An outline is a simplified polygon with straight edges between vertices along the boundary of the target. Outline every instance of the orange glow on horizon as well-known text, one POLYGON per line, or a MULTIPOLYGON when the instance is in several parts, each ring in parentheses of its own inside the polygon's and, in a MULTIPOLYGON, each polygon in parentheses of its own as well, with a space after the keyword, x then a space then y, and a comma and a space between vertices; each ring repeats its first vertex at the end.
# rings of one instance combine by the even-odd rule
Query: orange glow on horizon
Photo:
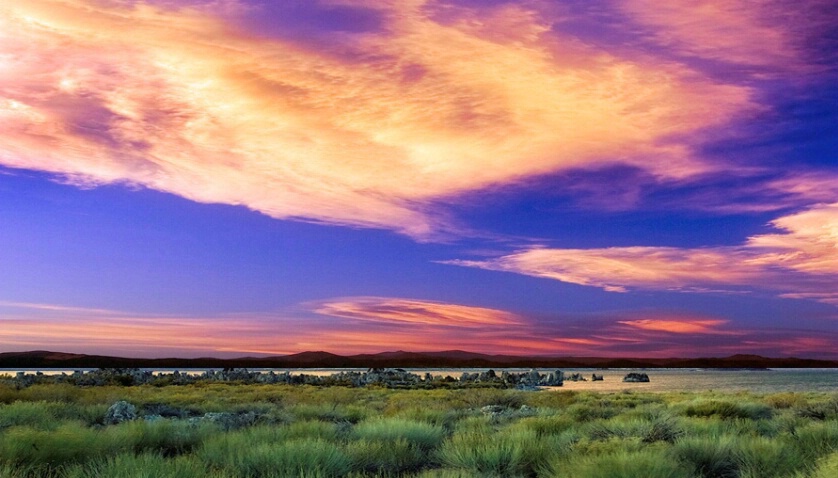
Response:
POLYGON ((707 319, 703 320, 697 319, 668 320, 664 319, 638 319, 634 320, 618 321, 617 323, 645 330, 661 331, 679 334, 706 334, 723 333, 717 330, 718 326, 726 324, 729 321, 707 319))
POLYGON ((426 307, 438 315, 426 321, 390 319, 387 314, 367 320, 354 317, 326 317, 314 324, 316 317, 278 314, 207 317, 178 317, 146 316, 96 309, 40 304, 0 303, 0 341, 10 350, 50 349, 56 351, 142 357, 280 355, 320 350, 347 355, 400 350, 426 352, 458 349, 481 353, 514 355, 667 357, 680 354, 714 356, 750 351, 763 353, 806 354, 816 350, 827 351, 835 339, 803 332, 785 332, 778 334, 757 330, 719 329, 727 320, 695 317, 654 319, 614 318, 610 324, 602 323, 594 327, 595 333, 577 330, 558 330, 548 333, 522 318, 517 322, 486 323, 482 325, 469 321, 455 323, 440 321, 440 311, 458 311, 469 307, 407 299, 362 297, 330 301, 344 304, 353 300, 375 312, 370 300, 426 307), (719 343, 696 346, 670 339, 697 334, 719 338, 719 343))

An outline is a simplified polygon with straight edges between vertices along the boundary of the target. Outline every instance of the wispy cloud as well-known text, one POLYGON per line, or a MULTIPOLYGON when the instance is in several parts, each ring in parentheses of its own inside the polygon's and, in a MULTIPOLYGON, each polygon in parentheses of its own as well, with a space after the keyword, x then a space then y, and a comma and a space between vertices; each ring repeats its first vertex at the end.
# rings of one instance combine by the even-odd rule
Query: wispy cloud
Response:
POLYGON ((662 331, 666 332, 682 334, 710 334, 725 333, 717 330, 717 327, 726 323, 729 321, 717 319, 684 319, 680 320, 672 319, 646 319, 624 320, 618 321, 616 323, 644 330, 662 331))
POLYGON ((627 59, 551 30, 545 13, 518 6, 464 9, 446 17, 430 2, 370 2, 367 7, 381 11, 381 29, 339 35, 340 41, 327 51, 285 38, 254 37, 240 24, 245 5, 226 0, 222 14, 210 4, 168 10, 146 2, 118 2, 29 0, 2 6, 0 16, 0 165, 52 172, 83 188, 108 183, 127 183, 169 192, 197 201, 242 205, 274 217, 395 230, 423 240, 458 230, 437 205, 441 198, 545 173, 610 164, 627 164, 663 178, 682 178, 718 167, 696 157, 686 136, 703 128, 720 125, 753 106, 749 88, 716 83, 675 62, 627 59))
POLYGON ((521 324, 521 318, 508 312, 494 309, 411 299, 378 297, 354 297, 341 300, 331 300, 317 305, 314 309, 318 314, 386 324, 401 324, 405 323, 425 325, 476 328, 491 326, 521 324))
POLYGON ((70 352, 142 357, 174 356, 178 357, 268 355, 281 355, 310 350, 325 350, 341 354, 369 353, 398 350, 431 351, 462 349, 485 353, 599 356, 645 356, 649 357, 726 355, 746 351, 771 355, 831 356, 836 335, 830 331, 798 329, 756 329, 739 326, 731 319, 663 311, 627 311, 604 316, 580 317, 556 317, 546 321, 502 310, 414 299, 377 297, 346 297, 301 305, 298 309, 266 313, 241 313, 207 317, 162 315, 156 316, 46 304, 0 309, 0 339, 5 351, 41 349, 70 352))
POLYGON ((74 315, 103 316, 118 316, 124 314, 121 312, 107 309, 95 308, 75 307, 53 304, 24 302, 4 301, 0 300, 0 310, 7 309, 13 310, 18 309, 45 313, 50 314, 57 312, 74 315))
POLYGON ((773 73, 778 71, 799 70, 804 67, 801 41, 805 39, 800 30, 804 28, 819 30, 824 21, 822 9, 831 2, 820 0, 807 0, 802 3, 772 0, 756 2, 745 0, 703 0, 697 1, 679 0, 662 3, 651 0, 626 0, 615 3, 619 9, 640 26, 646 28, 645 35, 658 45, 686 57, 694 57, 737 65, 765 68, 755 73, 773 73))
POLYGON ((838 306, 838 294, 833 286, 838 279, 838 203, 816 206, 798 213, 781 217, 770 223, 781 232, 753 236, 740 246, 693 248, 659 247, 618 247, 594 249, 560 249, 541 247, 528 248, 511 254, 485 260, 455 260, 445 262, 450 264, 511 272, 601 288, 613 292, 625 292, 632 288, 664 290, 704 291, 721 289, 735 291, 762 289, 778 291, 789 297, 812 298, 838 306))

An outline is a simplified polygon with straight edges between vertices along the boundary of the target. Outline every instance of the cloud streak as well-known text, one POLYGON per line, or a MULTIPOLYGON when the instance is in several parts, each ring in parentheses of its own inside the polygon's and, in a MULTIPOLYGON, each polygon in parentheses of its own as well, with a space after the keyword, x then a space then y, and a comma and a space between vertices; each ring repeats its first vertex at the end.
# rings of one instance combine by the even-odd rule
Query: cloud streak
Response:
POLYGON ((0 341, 7 351, 40 349, 139 357, 177 356, 181 357, 267 355, 282 355, 311 350, 324 350, 341 354, 371 353, 397 350, 430 351, 460 349, 489 353, 565 356, 721 356, 745 351, 767 355, 834 356, 834 332, 799 329, 750 329, 725 318, 659 311, 623 312, 606 316, 576 317, 555 317, 547 321, 501 310, 414 299, 378 297, 345 297, 301 305, 298 309, 268 314, 231 314, 210 317, 150 315, 47 304, 5 304, 0 307, 0 341))
POLYGON ((796 37, 789 35, 788 27, 791 22, 784 18, 789 9, 782 9, 783 16, 777 15, 780 2, 767 1, 757 2, 734 0, 675 1, 663 4, 649 0, 629 0, 616 3, 620 9, 640 25, 647 27, 652 40, 659 45, 670 48, 682 55, 754 66, 786 67, 798 60, 799 56, 795 50, 794 42, 796 37))
POLYGON ((355 297, 340 301, 328 301, 318 305, 314 309, 315 313, 336 317, 387 324, 410 324, 472 328, 504 325, 509 326, 521 323, 521 319, 508 312, 493 309, 410 299, 377 297, 355 297))
POLYGON ((550 17, 518 6, 460 10, 448 16, 434 14, 435 2, 369 2, 368 7, 380 11, 383 25, 371 31, 343 32, 331 50, 318 50, 314 44, 249 34, 241 20, 251 7, 233 1, 225 2, 224 16, 211 10, 214 3, 167 10, 142 1, 128 3, 32 0, 2 6, 0 16, 0 165, 58 173, 69 183, 86 187, 111 183, 133 184, 176 194, 195 201, 241 205, 274 217, 394 230, 424 240, 459 229, 439 208, 439 200, 461 193, 567 169, 626 163, 662 178, 682 178, 717 167, 695 158, 685 137, 704 128, 716 126, 753 107, 748 88, 715 83, 678 64, 625 59, 549 30, 550 17))
POLYGON ((781 232, 753 236, 740 246, 692 248, 660 247, 617 247, 593 249, 563 249, 532 247, 510 254, 485 260, 454 260, 445 262, 450 264, 511 272, 600 288, 613 292, 626 292, 631 289, 701 291, 749 291, 760 289, 779 291, 786 297, 811 298, 838 306, 838 293, 834 292, 834 285, 838 279, 838 203, 815 206, 801 212, 781 217, 770 223, 781 232))

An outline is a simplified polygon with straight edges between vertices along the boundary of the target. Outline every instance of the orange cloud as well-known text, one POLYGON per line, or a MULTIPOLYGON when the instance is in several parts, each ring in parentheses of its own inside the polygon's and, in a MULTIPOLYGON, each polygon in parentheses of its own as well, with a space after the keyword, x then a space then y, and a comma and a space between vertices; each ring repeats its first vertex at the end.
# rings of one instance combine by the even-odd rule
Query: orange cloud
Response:
POLYGON ((681 319, 677 320, 657 319, 638 319, 634 320, 617 321, 617 323, 644 330, 659 331, 681 334, 707 334, 720 333, 717 329, 718 326, 723 325, 729 321, 716 319, 681 319))
POLYGON ((427 11, 435 2, 371 2, 368 6, 382 10, 386 23, 382 33, 344 34, 329 52, 278 39, 254 38, 234 23, 244 6, 228 0, 218 12, 205 7, 162 9, 145 2, 102 2, 90 0, 30 0, 2 5, 0 14, 0 165, 61 174, 67 182, 85 187, 109 183, 126 183, 170 192, 195 201, 241 205, 274 217, 391 229, 424 240, 457 230, 434 206, 437 200, 457 194, 555 171, 617 163, 630 164, 663 178, 680 178, 716 168, 693 157, 683 137, 706 127, 720 125, 751 106, 748 88, 716 84, 679 65, 625 59, 549 30, 550 19, 522 7, 469 11, 448 22, 436 22, 427 11))
POLYGON ((703 291, 770 289, 781 291, 786 297, 811 298, 838 305, 838 294, 834 286, 838 278, 838 203, 815 206, 802 212, 778 218, 770 223, 783 232, 753 236, 740 246, 698 248, 694 249, 666 247, 619 247, 599 249, 553 249, 536 247, 489 260, 454 260, 445 263, 495 270, 506 271, 583 285, 599 287, 611 292, 625 292, 630 288, 703 291))

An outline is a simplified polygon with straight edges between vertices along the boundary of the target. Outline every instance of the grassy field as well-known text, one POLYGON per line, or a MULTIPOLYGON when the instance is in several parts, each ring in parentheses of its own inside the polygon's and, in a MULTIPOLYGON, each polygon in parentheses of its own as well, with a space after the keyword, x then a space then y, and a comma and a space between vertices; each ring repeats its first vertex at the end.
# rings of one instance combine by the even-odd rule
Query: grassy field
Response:
POLYGON ((765 395, 708 393, 696 394, 593 393, 562 391, 527 392, 489 389, 432 390, 217 384, 81 388, 69 385, 36 385, 22 389, 0 384, 0 478, 37 477, 97 478, 170 477, 413 477, 643 477, 835 478, 838 474, 838 395, 787 393, 765 395), (136 406, 139 418, 117 424, 104 423, 109 406, 122 399, 136 406))

